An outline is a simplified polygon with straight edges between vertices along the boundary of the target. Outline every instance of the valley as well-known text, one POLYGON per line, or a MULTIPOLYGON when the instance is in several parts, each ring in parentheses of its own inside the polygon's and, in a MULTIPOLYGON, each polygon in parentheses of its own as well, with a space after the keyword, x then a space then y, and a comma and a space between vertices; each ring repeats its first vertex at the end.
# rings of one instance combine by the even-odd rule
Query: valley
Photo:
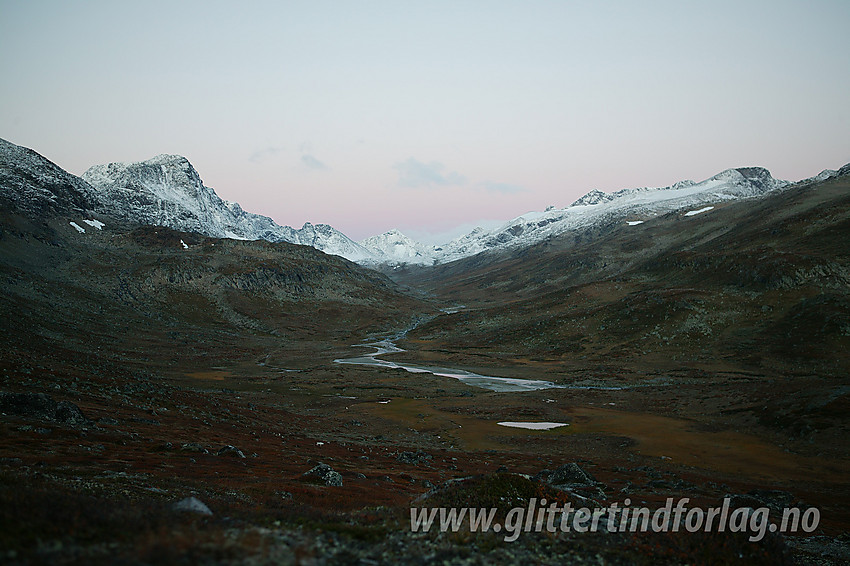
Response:
POLYGON ((98 205, 98 192, 39 156, 6 148, 0 174, 0 325, 0 553, 5 563, 310 563, 319 564, 442 563, 656 564, 660 563, 843 564, 850 558, 850 447, 848 441, 850 346, 850 169, 782 187, 758 198, 715 202, 712 209, 688 216, 697 205, 649 213, 639 225, 612 216, 517 248, 506 247, 436 265, 390 264, 372 269, 295 242, 233 239, 133 220, 98 205), (771 534, 753 543, 742 533, 525 533, 511 544, 491 532, 411 533, 411 506, 519 507, 540 498, 591 506, 631 500, 655 508, 674 496, 708 508, 729 497, 737 507, 769 507, 773 518, 785 507, 818 508, 820 523, 815 533, 771 534), (551 478, 573 464, 586 476, 564 485, 551 478), (505 427, 500 422, 564 424, 548 431, 505 427), (177 503, 193 496, 212 513, 182 511, 177 503))

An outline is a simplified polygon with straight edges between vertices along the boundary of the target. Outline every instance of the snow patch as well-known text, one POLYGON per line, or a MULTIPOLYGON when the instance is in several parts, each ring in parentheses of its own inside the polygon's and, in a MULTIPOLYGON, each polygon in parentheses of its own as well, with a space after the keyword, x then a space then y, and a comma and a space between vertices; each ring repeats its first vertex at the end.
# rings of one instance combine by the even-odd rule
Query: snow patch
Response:
POLYGON ((180 242, 183 248, 184 249, 188 249, 189 247, 181 238, 180 242))
POLYGON ((629 226, 633 226, 638 225, 644 223, 644 221, 642 220, 638 220, 636 221, 627 221, 627 223, 629 226))
POLYGON ((82 221, 92 227, 96 228, 97 230, 101 230, 105 225, 104 223, 99 221, 95 219, 85 219, 82 221))
POLYGON ((68 223, 73 227, 80 233, 85 233, 85 229, 83 228, 75 222, 72 221, 68 223))
POLYGON ((709 206, 696 210, 692 210, 685 213, 685 216, 695 216, 695 215, 703 213, 713 209, 715 207, 713 206, 709 206))
POLYGON ((546 422, 498 422, 497 425, 515 428, 520 428, 532 430, 548 430, 569 425, 568 423, 546 422))

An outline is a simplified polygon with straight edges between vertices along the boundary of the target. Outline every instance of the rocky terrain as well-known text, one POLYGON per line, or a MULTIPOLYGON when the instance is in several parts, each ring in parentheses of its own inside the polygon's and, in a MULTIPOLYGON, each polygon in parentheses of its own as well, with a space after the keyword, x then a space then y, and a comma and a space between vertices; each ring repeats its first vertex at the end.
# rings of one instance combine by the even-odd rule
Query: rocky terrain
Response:
POLYGON ((9 564, 277 564, 492 563, 617 564, 743 563, 752 564, 842 564, 850 560, 847 422, 848 394, 848 256, 850 181, 846 168, 757 200, 722 203, 691 217, 680 209, 631 225, 614 219, 542 241, 532 247, 491 252, 441 266, 393 269, 394 280, 309 246, 228 239, 142 223, 100 208, 90 186, 29 150, 5 147, 0 164, 0 478, 0 560, 9 564), (819 508, 821 521, 815 533, 772 534, 752 543, 746 533, 524 533, 513 543, 492 532, 411 532, 410 507, 497 507, 501 515, 532 500, 595 506, 630 500, 655 509, 669 497, 689 497, 693 505, 716 506, 728 496, 736 508, 819 508), (429 373, 334 363, 363 352, 356 345, 390 336, 408 351, 384 356, 500 376, 552 380, 559 388, 502 394, 429 373), (566 425, 550 431, 501 427, 502 421, 552 421, 566 425))

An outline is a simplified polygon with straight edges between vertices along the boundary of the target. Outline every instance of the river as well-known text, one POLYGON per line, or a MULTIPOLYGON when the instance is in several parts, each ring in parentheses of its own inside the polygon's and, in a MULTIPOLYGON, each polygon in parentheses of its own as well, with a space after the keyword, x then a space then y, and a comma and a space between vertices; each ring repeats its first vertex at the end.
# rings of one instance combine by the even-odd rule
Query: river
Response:
POLYGON ((377 350, 370 354, 333 360, 337 363, 363 365, 393 369, 400 368, 412 373, 428 373, 438 376, 456 379, 469 385, 498 392, 519 392, 559 388, 564 388, 549 381, 488 376, 451 368, 407 364, 384 360, 378 357, 386 354, 406 351, 396 346, 392 340, 387 339, 381 341, 358 345, 364 347, 372 347, 377 350))

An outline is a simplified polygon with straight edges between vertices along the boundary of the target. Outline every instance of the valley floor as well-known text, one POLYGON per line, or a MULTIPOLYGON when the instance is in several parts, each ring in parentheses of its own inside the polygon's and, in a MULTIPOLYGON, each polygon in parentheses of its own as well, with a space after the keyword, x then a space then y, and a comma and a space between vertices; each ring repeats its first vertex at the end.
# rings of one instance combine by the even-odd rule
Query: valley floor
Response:
POLYGON ((798 430, 793 423, 816 405, 828 407, 830 389, 816 377, 767 377, 726 370, 661 370, 609 366, 589 368, 452 351, 444 345, 410 340, 400 358, 448 364, 493 375, 547 379, 568 387, 518 393, 497 393, 438 376, 332 363, 337 358, 360 353, 349 346, 363 336, 326 344, 304 342, 278 349, 266 339, 239 345, 252 352, 176 365, 166 349, 153 349, 147 364, 95 367, 66 353, 59 361, 52 352, 5 352, 1 389, 74 401, 87 420, 63 422, 6 398, 0 444, 2 551, 6 563, 392 563, 402 559, 415 563, 596 563, 597 557, 612 564, 746 561, 750 563, 841 563, 850 557, 850 494, 843 411, 823 411, 817 430, 798 430), (809 536, 768 536, 756 543, 731 533, 567 534, 526 533, 510 544, 492 533, 411 533, 409 519, 410 506, 485 506, 495 501, 508 508, 547 493, 566 502, 622 503, 626 498, 654 508, 671 498, 689 497, 691 506, 712 507, 731 495, 743 506, 819 508, 821 525, 809 536), (555 491, 538 474, 574 462, 595 481, 591 484, 555 491), (498 426, 499 421, 555 421, 569 424, 550 431, 534 431, 498 426), (212 509, 211 516, 175 511, 174 503, 192 495, 212 509), (341 487, 304 474, 322 462, 341 475, 341 487))

